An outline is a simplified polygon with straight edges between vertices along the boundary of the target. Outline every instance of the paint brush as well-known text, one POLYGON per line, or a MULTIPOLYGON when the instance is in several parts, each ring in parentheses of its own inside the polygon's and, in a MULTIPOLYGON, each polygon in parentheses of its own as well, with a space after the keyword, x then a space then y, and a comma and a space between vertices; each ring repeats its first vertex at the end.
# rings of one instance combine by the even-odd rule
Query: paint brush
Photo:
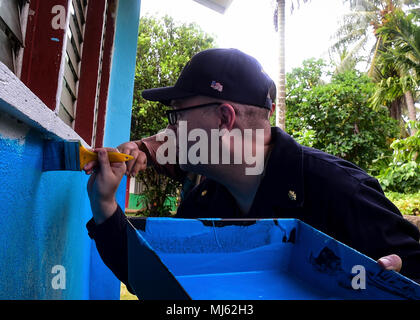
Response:
MULTIPOLYGON (((81 171, 88 162, 92 161, 96 161, 98 157, 97 153, 88 150, 78 141, 62 141, 44 140, 43 151, 43 162, 42 171, 81 171)), ((111 162, 125 162, 133 159, 133 157, 126 154, 115 152, 108 152, 108 157, 111 162)))

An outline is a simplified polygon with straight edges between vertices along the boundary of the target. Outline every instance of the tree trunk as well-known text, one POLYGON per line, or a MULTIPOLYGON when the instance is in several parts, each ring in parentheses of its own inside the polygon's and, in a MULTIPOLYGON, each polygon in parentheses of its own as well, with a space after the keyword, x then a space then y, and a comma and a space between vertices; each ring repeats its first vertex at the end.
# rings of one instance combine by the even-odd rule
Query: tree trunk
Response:
POLYGON ((392 102, 390 108, 390 116, 394 119, 395 119, 400 122, 401 120, 401 107, 400 98, 398 98, 393 101, 392 102))
MULTIPOLYGON (((405 99, 408 111, 408 116, 410 121, 416 121, 416 111, 413 98, 411 91, 407 91, 406 93, 405 91, 405 99)), ((415 128, 411 130, 411 135, 414 135, 416 132, 415 128)))
POLYGON ((285 130, 286 99, 286 95, 285 86, 286 82, 285 63, 285 0, 277 0, 278 2, 277 18, 279 33, 279 78, 277 86, 278 93, 277 95, 276 118, 276 126, 280 127, 283 130, 285 130))

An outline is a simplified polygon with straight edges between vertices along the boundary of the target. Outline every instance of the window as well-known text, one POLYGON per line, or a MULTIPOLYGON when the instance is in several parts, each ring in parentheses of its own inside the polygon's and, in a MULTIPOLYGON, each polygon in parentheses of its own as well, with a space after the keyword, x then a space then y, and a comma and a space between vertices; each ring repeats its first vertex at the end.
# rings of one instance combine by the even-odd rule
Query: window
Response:
MULTIPOLYGON (((89 144, 101 143, 103 136, 111 60, 114 40, 113 36, 115 27, 116 0, 31 0, 29 5, 25 6, 24 13, 27 17, 24 26, 25 49, 20 51, 19 57, 22 56, 20 66, 21 72, 20 79, 35 95, 67 125, 79 134, 81 138, 89 144), (51 22, 55 17, 60 27, 54 27, 51 22)), ((13 0, 0 0, 0 4, 5 1, 13 0)))
POLYGON ((85 25, 86 21, 87 7, 87 0, 72 0, 70 7, 70 17, 69 26, 66 33, 67 37, 67 43, 65 53, 65 63, 64 74, 62 82, 62 89, 60 101, 59 116, 65 123, 72 127, 75 116, 75 111, 78 89, 78 83, 80 76, 80 64, 82 55, 85 25))
POLYGON ((25 0, 0 0, 0 61, 4 63, 8 68, 16 74, 18 69, 17 56, 18 58, 19 51, 24 45, 21 23, 21 12, 27 1, 25 0))

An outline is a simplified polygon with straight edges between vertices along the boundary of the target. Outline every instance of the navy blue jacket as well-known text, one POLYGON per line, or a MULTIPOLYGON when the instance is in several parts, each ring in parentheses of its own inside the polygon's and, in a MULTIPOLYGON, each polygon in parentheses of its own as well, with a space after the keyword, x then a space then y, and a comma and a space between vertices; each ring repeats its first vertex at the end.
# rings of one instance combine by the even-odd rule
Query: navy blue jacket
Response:
MULTIPOLYGON (((420 254, 419 231, 416 226, 404 219, 398 209, 385 196, 377 180, 353 164, 318 150, 300 145, 288 135, 277 128, 272 128, 272 141, 274 145, 267 161, 263 177, 250 210, 246 216, 241 215, 234 198, 224 186, 210 179, 206 179, 189 193, 179 207, 175 217, 180 218, 296 218, 376 260, 390 254, 398 254, 402 259, 403 265, 400 273, 420 283, 420 254)), ((119 207, 117 213, 97 227, 92 219, 87 225, 90 236, 95 239, 98 250, 103 260, 119 279, 127 284, 127 267, 126 218, 119 207)))

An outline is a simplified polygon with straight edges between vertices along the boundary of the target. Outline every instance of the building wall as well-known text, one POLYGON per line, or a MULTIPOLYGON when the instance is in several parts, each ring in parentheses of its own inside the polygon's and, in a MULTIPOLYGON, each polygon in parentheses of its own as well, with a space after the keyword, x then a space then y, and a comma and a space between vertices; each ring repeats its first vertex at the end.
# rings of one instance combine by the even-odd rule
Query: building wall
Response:
MULTIPOLYGON (((104 146, 109 147, 116 147, 123 142, 129 141, 130 136, 131 116, 133 97, 134 81, 138 34, 140 10, 140 0, 119 0, 115 34, 113 59, 111 69, 108 100, 105 118, 104 146)), ((112 273, 105 267, 100 258, 95 246, 93 246, 91 257, 91 299, 105 299, 102 292, 118 292, 119 298, 120 282, 116 280, 112 281, 103 282, 101 278, 104 274, 109 278, 113 277, 112 273)), ((117 192, 117 200, 123 211, 125 207, 126 185, 128 180, 124 177, 117 192)))
POLYGON ((42 162, 42 145, 43 135, 38 131, 18 122, 4 114, 0 115, 0 195, 2 211, 0 222, 0 299, 89 299, 89 282, 91 241, 88 237, 84 224, 89 220, 91 215, 86 192, 87 176, 80 172, 41 172, 42 162), (53 289, 53 279, 57 274, 52 272, 55 265, 63 266, 65 271, 65 289, 53 289))
MULTIPOLYGON (((86 189, 88 177, 82 172, 57 171, 51 172, 42 172, 42 143, 44 138, 65 139, 78 139, 87 144, 50 109, 0 62, 0 201, 1 205, 0 232, 0 299, 119 299, 120 283, 103 263, 97 253, 95 244, 88 236, 85 225, 92 216, 86 189), (60 287, 59 278, 64 282, 65 288, 60 287), (53 268, 58 266, 58 272, 53 268)), ((114 52, 112 66, 117 66, 124 61, 126 68, 134 71, 140 4, 140 0, 119 0, 118 5, 114 52), (123 24, 117 22, 124 20, 123 24)), ((109 99, 117 94, 125 96, 125 102, 118 107, 123 111, 115 119, 112 112, 107 111, 106 122, 112 122, 113 126, 106 126, 104 134, 104 145, 114 147, 129 139, 132 93, 133 74, 116 74, 112 71, 110 82, 109 99), (112 82, 122 82, 122 88, 114 93, 112 82), (111 131, 123 128, 114 135, 111 131)), ((126 182, 124 179, 118 192, 118 202, 123 208, 126 182)))

